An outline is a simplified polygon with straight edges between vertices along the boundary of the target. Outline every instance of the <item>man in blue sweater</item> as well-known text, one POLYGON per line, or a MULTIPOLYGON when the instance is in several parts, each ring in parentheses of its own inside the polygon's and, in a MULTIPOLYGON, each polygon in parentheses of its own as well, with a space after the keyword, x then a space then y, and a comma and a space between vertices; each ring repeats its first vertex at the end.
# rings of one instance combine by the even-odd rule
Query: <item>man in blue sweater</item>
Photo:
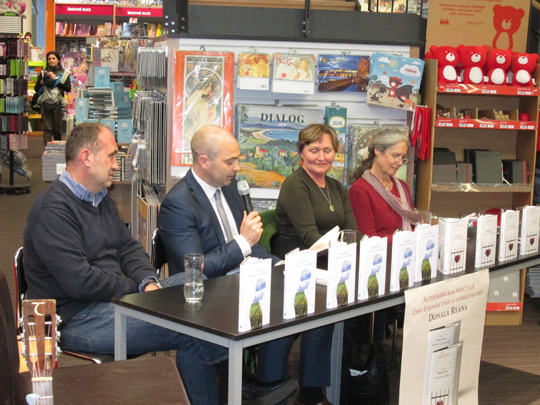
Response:
MULTIPOLYGON (((114 353, 114 309, 110 299, 126 294, 154 290, 162 287, 140 244, 131 237, 107 191, 112 182, 113 171, 118 169, 116 158, 117 144, 111 132, 101 124, 83 123, 75 127, 66 143, 66 167, 61 176, 36 198, 30 209, 24 236, 24 265, 29 299, 56 299, 58 313, 62 318, 61 348, 98 353, 114 353)), ((195 404, 218 404, 219 395, 214 364, 228 357, 225 348, 138 320, 130 319, 127 325, 127 354, 132 356, 154 351, 177 350, 176 362, 191 402, 195 404)), ((183 284, 183 273, 161 280, 163 287, 183 284)), ((256 391, 256 396, 263 396, 277 387, 265 386, 256 391)))

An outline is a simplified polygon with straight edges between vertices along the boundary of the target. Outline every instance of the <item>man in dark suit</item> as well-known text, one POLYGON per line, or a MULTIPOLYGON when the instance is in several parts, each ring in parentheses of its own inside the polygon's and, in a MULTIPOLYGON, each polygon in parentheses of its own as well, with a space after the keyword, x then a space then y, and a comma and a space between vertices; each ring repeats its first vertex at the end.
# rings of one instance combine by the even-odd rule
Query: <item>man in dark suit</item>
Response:
MULTIPOLYGON (((167 256, 170 274, 184 272, 183 258, 186 253, 204 253, 204 275, 209 278, 226 275, 229 271, 237 269, 244 258, 251 255, 262 258, 272 258, 274 263, 280 259, 271 255, 258 243, 263 231, 261 219, 257 212, 247 213, 246 205, 238 193, 235 176, 240 167, 238 162, 240 155, 239 145, 234 136, 222 128, 214 126, 204 126, 193 136, 191 144, 194 164, 183 179, 172 188, 161 204, 158 220, 160 233, 167 256)), ((283 377, 269 380, 262 379, 263 383, 251 383, 243 392, 243 402, 262 404, 270 404, 279 403, 295 391, 297 382, 283 377)))
MULTIPOLYGON (((219 127, 213 126, 204 126, 193 136, 191 146, 193 157, 193 165, 182 180, 173 187, 163 200, 158 217, 158 225, 167 256, 171 274, 184 271, 183 258, 186 253, 203 253, 205 259, 204 274, 209 278, 222 276, 239 267, 240 263, 248 256, 263 258, 273 257, 274 265, 279 259, 271 255, 258 243, 263 231, 260 216, 255 212, 247 213, 246 205, 238 193, 235 176, 239 168, 240 149, 237 141, 232 134, 219 127), (219 201, 223 204, 223 211, 219 206, 219 201)), ((281 381, 286 377, 288 355, 294 336, 289 336, 259 345, 258 379, 268 384, 281 381)), ((328 342, 331 337, 321 335, 317 328, 316 332, 304 334, 302 344, 306 349, 303 354, 311 356, 322 366, 315 369, 307 369, 306 362, 302 362, 300 369, 301 388, 326 386, 327 376, 330 372, 329 367, 325 367, 320 355, 322 342, 328 342)), ((300 404, 329 404, 323 394, 323 399, 317 398, 313 400, 302 398, 295 403, 300 404)))
POLYGON ((238 161, 240 154, 238 143, 233 135, 218 126, 205 126, 194 135, 192 142, 193 166, 181 181, 172 188, 165 198, 161 206, 158 221, 161 235, 167 256, 170 274, 184 271, 183 259, 185 254, 194 252, 203 253, 205 261, 204 274, 209 278, 221 276, 238 267, 245 257, 250 255, 261 258, 273 258, 276 263, 279 259, 272 256, 258 243, 263 231, 260 216, 255 211, 247 213, 247 208, 237 190, 236 172, 240 169, 238 161), (220 198, 226 218, 222 219, 217 207, 216 194, 220 189, 221 194, 220 198), (226 225, 232 233, 228 237, 226 225))

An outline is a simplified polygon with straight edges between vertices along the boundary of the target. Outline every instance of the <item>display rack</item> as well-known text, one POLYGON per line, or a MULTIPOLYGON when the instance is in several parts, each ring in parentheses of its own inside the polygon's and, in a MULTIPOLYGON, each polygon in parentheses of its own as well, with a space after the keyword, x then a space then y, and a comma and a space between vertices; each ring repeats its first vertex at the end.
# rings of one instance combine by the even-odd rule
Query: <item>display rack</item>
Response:
MULTIPOLYGON (((437 60, 426 60, 424 80, 424 101, 432 110, 430 159, 417 162, 416 205, 419 210, 428 210, 441 217, 460 217, 475 212, 483 212, 491 208, 514 209, 533 203, 534 182, 538 125, 539 89, 534 87, 453 84, 437 85, 437 60), (526 162, 528 170, 525 184, 511 184, 503 183, 491 184, 455 183, 437 184, 433 182, 433 152, 435 147, 444 147, 455 153, 458 161, 464 161, 464 149, 487 149, 500 151, 503 159, 518 159, 526 162), (507 111, 510 120, 480 119, 477 112, 495 109, 507 111), (443 107, 450 110, 451 117, 437 118, 435 111, 443 107), (455 111, 468 110, 472 114, 471 118, 461 119, 455 116, 455 111), (519 120, 519 113, 526 113, 529 118, 523 121, 519 120)), ((518 310, 490 312, 486 313, 486 324, 521 324, 522 316, 522 304, 518 310)), ((525 281, 525 270, 521 270, 519 303, 523 304, 525 281)), ((539 83, 540 69, 536 68, 536 83, 539 83)))
POLYGON ((0 35, 0 79, 2 83, 2 97, 0 105, 0 116, 2 123, 0 130, 0 150, 8 154, 9 181, 0 183, 0 194, 26 194, 30 192, 29 182, 15 181, 15 175, 17 171, 21 176, 26 172, 23 159, 15 157, 16 150, 25 149, 27 144, 27 137, 28 121, 26 96, 27 90, 27 61, 28 47, 18 35, 0 35))

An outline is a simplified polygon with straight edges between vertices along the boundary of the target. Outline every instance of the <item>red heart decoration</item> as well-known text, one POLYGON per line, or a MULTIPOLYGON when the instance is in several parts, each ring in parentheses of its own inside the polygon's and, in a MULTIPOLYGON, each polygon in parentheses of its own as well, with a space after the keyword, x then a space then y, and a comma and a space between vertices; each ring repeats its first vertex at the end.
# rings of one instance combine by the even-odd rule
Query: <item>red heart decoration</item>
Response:
POLYGON ((514 244, 512 243, 510 243, 509 246, 508 245, 510 251, 512 251, 514 246, 514 244))
POLYGON ((485 254, 488 258, 489 257, 491 252, 491 249, 486 249, 485 254))
POLYGON ((535 240, 535 238, 533 237, 531 237, 529 243, 530 241, 530 245, 533 245, 535 240))
POLYGON ((460 255, 456 255, 454 258, 455 262, 458 263, 460 259, 460 255))

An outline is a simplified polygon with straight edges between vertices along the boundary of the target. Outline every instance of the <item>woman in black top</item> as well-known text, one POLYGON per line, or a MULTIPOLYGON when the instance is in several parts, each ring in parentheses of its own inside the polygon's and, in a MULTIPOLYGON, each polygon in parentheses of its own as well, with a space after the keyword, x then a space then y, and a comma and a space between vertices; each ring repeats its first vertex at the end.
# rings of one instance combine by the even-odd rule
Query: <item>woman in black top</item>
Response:
MULTIPOLYGON (((62 104, 57 102, 58 103, 42 103, 41 108, 42 122, 44 127, 43 136, 44 144, 52 140, 60 140, 62 135, 62 124, 63 108, 62 104)), ((71 92, 71 84, 69 75, 63 84, 55 79, 44 80, 41 74, 38 77, 35 87, 36 94, 42 86, 52 87, 56 86, 61 90, 63 95, 67 92, 71 92)), ((52 72, 57 77, 62 77, 64 70, 60 62, 60 55, 54 51, 49 51, 46 56, 47 61, 46 70, 52 72)))

